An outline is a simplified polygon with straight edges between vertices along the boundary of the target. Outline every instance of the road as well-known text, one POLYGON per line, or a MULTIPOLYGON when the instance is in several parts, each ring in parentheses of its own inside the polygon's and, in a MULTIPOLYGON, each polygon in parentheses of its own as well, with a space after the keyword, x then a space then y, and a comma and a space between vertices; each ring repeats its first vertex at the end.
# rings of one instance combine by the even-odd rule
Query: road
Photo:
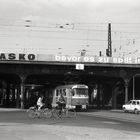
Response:
POLYGON ((115 112, 102 111, 98 112, 78 112, 78 114, 76 118, 71 118, 53 119, 55 118, 47 119, 32 119, 28 118, 26 112, 24 111, 4 111, 0 112, 0 140, 32 140, 30 139, 39 140, 131 140, 129 139, 138 140, 140 139, 140 119, 140 115, 132 114, 129 113, 115 112), (131 121, 132 117, 136 121, 131 121), (138 122, 135 118, 139 119, 138 122), (119 118, 122 117, 124 118, 119 118), (127 118, 129 117, 130 119, 127 118))

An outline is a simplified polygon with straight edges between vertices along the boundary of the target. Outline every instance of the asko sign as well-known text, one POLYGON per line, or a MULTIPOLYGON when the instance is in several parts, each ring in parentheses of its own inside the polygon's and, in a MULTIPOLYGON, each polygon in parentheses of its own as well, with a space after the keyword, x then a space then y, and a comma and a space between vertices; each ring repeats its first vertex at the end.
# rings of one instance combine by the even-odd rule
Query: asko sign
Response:
POLYGON ((17 53, 0 53, 0 60, 14 60, 27 61, 33 61, 37 59, 37 56, 35 54, 31 54, 17 53))

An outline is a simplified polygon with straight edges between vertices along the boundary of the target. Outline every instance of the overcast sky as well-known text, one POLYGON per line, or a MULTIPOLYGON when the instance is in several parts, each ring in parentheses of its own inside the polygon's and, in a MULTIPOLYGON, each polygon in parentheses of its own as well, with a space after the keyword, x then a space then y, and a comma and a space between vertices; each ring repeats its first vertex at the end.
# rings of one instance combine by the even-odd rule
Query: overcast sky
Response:
MULTIPOLYGON (((74 54, 79 50, 83 48, 88 50, 90 52, 94 51, 96 55, 100 50, 104 53, 107 46, 107 42, 101 41, 97 42, 95 41, 91 41, 93 37, 93 39, 97 39, 102 38, 103 40, 107 39, 107 33, 101 32, 100 33, 88 31, 92 29, 103 30, 107 29, 107 23, 114 23, 114 28, 120 31, 120 35, 119 33, 118 36, 114 33, 115 38, 119 39, 123 37, 127 39, 121 44, 120 40, 118 44, 114 44, 113 49, 122 49, 124 44, 124 49, 129 51, 130 50, 134 51, 138 49, 137 45, 139 45, 139 40, 135 40, 140 38, 140 32, 136 34, 128 34, 122 35, 121 32, 123 27, 119 29, 119 23, 131 24, 133 29, 140 21, 140 0, 0 0, 0 30, 1 32, 0 37, 1 47, 1 51, 6 51, 15 48, 15 51, 19 49, 26 51, 39 49, 38 53, 43 53, 45 49, 45 53, 56 53, 60 51, 65 54, 67 53, 74 54), (24 20, 31 20, 30 26, 34 26, 31 29, 18 28, 15 26, 27 24, 24 20), (63 24, 63 30, 56 28, 56 25, 62 26, 60 25, 63 24), (78 30, 79 27, 82 28, 86 25, 86 30, 82 31, 78 30), (45 34, 43 31, 43 26, 48 26, 45 29, 45 34), (69 23, 70 24, 64 27, 65 23, 69 23), (100 23, 95 25, 92 23, 100 23), (135 45, 135 48, 130 48, 135 45), (38 34, 36 31, 33 30, 38 30, 38 34), (53 25, 47 25, 51 23, 53 25), (88 48, 84 47, 88 45, 88 48), (82 24, 87 23, 89 24, 82 24), (128 48, 126 49, 125 46, 128 48), (9 25, 9 27, 6 26, 9 25)), ((137 26, 134 31, 131 29, 134 32, 138 30, 140 31, 140 26, 137 26)), ((129 31, 130 27, 124 31, 129 31)))
POLYGON ((139 22, 140 18, 138 17, 140 14, 140 1, 138 0, 0 0, 0 17, 3 18, 17 18, 17 19, 30 17, 35 18, 42 19, 57 21, 65 21, 63 20, 70 21, 81 21, 86 22, 84 21, 95 22, 139 22))

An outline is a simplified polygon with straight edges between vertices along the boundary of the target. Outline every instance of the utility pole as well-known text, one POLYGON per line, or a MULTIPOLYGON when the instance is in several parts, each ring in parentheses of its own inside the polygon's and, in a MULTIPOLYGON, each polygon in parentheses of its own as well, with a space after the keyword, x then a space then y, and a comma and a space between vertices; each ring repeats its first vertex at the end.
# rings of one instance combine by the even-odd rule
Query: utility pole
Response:
POLYGON ((112 57, 112 46, 111 33, 111 23, 109 23, 108 26, 108 48, 106 50, 106 56, 111 57, 112 57))

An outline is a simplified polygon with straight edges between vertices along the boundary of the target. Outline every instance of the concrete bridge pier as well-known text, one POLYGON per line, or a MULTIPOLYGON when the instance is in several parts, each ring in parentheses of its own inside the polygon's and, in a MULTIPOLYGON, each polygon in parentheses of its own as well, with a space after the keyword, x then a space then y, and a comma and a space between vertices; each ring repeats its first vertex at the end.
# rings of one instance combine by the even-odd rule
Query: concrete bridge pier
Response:
POLYGON ((129 102, 128 101, 128 87, 130 79, 124 79, 125 85, 124 83, 125 87, 125 103, 129 102))
POLYGON ((20 86, 21 95, 20 93, 21 105, 21 109, 24 109, 25 107, 25 93, 24 95, 25 87, 25 83, 24 85, 25 81, 25 78, 27 78, 23 75, 21 75, 20 77, 21 81, 20 86))

